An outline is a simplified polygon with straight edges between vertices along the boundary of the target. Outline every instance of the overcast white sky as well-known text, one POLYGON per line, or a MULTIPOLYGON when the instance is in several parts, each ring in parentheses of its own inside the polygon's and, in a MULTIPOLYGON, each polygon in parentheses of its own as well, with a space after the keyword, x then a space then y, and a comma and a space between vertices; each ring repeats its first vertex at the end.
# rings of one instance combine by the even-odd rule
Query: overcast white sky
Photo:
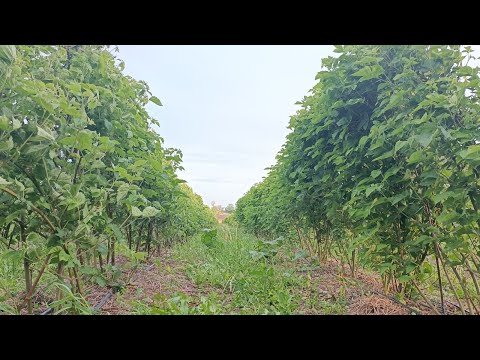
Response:
MULTIPOLYGON (((237 201, 254 183, 259 182, 266 173, 264 169, 275 163, 275 156, 284 142, 287 132, 286 125, 298 107, 295 102, 302 99, 314 85, 317 72, 321 70, 321 59, 333 54, 333 46, 269 46, 265 45, 243 46, 205 46, 201 45, 185 46, 155 46, 121 45, 119 56, 126 64, 125 73, 148 83, 154 95, 160 99, 164 106, 149 105, 148 110, 161 124, 159 131, 167 146, 179 148, 183 151, 185 171, 179 174, 208 205, 213 201, 224 206, 237 201)), ((480 47, 474 45, 477 55, 480 47)))
POLYGON ((264 169, 275 163, 275 156, 284 142, 290 115, 294 114, 298 106, 295 102, 302 99, 315 83, 314 79, 321 66, 321 59, 333 54, 333 46, 219 46, 194 45, 190 46, 153 46, 121 45, 118 57, 126 62, 125 73, 148 83, 154 95, 162 101, 164 107, 149 106, 148 110, 161 124, 159 131, 167 146, 180 148, 184 153, 183 164, 185 171, 178 174, 186 180, 196 193, 200 194, 207 205, 214 201, 225 206, 230 203, 235 203, 254 183, 259 182, 266 173, 264 169))

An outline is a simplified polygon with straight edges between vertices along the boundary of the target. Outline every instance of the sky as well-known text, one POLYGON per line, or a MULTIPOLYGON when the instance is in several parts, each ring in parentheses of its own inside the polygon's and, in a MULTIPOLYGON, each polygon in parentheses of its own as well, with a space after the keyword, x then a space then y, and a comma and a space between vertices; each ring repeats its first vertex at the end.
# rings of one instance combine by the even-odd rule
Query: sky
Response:
POLYGON ((147 108, 150 114, 160 122, 159 134, 165 139, 165 146, 182 149, 184 171, 179 172, 180 178, 185 179, 195 192, 203 198, 205 204, 209 205, 213 202, 223 205, 234 204, 254 184, 261 181, 267 173, 265 169, 275 163, 275 157, 285 140, 289 120, 299 107, 295 102, 301 100, 316 83, 315 76, 321 69, 321 58, 334 55, 332 46, 322 46, 222 45, 181 45, 177 46, 169 45, 120 45, 117 56, 125 62, 125 73, 137 79, 146 81, 154 95, 162 101, 162 108, 150 103, 147 108))

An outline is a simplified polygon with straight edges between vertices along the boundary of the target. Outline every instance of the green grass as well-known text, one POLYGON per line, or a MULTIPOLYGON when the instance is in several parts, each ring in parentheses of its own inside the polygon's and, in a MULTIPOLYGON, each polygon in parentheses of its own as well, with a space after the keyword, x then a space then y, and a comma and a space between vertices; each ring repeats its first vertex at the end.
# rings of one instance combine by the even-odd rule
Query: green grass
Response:
POLYGON ((300 262, 294 260, 295 256, 294 248, 287 242, 280 240, 272 242, 265 242, 234 227, 223 225, 218 228, 216 237, 213 241, 199 236, 184 244, 177 246, 174 250, 174 255, 176 259, 185 263, 187 275, 198 285, 205 288, 212 287, 219 290, 224 299, 220 312, 226 314, 295 314, 302 313, 307 309, 312 309, 317 313, 343 313, 345 309, 342 304, 331 304, 327 302, 319 302, 318 297, 314 295, 305 297, 305 288, 309 285, 308 280, 296 271, 301 268, 300 262))
POLYGON ((192 304, 195 300, 191 297, 179 292, 169 299, 157 293, 154 297, 154 305, 146 305, 144 302, 136 300, 131 303, 131 313, 138 315, 189 315, 214 315, 221 314, 222 305, 218 301, 218 295, 215 293, 210 294, 206 297, 201 297, 198 304, 192 304))

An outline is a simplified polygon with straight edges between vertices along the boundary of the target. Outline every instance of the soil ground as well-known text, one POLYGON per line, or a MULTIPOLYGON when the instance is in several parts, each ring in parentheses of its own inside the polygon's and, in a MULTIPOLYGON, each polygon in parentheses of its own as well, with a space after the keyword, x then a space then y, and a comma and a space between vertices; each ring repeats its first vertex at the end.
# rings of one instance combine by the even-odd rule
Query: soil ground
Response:
MULTIPOLYGON (((309 277, 312 286, 307 289, 301 289, 303 298, 306 302, 312 297, 316 297, 323 302, 334 304, 340 301, 346 306, 348 315, 374 315, 378 314, 395 315, 409 315, 414 313, 412 309, 422 314, 430 314, 428 307, 421 303, 401 305, 391 296, 384 294, 380 280, 359 270, 355 278, 343 272, 338 262, 332 260, 315 270, 300 272, 301 276, 309 277)), ((173 259, 171 251, 166 250, 147 261, 141 268, 137 269, 130 282, 121 293, 114 294, 100 309, 100 313, 105 315, 126 314, 131 314, 131 303, 138 301, 148 306, 154 304, 154 298, 158 293, 167 298, 172 296, 176 293, 180 292, 194 299, 198 299, 202 296, 206 296, 213 291, 219 294, 219 289, 203 286, 199 287, 185 274, 185 264, 173 259)), ((109 293, 109 289, 97 287, 91 291, 87 298, 92 305, 97 304, 109 293)), ((307 308, 300 307, 300 312, 307 314, 322 314, 307 308)), ((227 302, 229 294, 221 294, 227 302)))

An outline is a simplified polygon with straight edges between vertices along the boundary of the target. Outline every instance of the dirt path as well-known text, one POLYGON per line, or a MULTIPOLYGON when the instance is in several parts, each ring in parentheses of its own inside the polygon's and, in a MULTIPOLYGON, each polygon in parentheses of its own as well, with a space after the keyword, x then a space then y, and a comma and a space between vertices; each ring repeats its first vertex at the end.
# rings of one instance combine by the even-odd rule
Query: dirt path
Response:
MULTIPOLYGON (((293 290, 301 293, 303 301, 298 310, 301 314, 319 314, 328 313, 323 310, 329 306, 341 306, 343 310, 337 313, 345 313, 353 315, 408 315, 413 313, 407 307, 413 307, 424 315, 432 312, 422 303, 402 305, 393 300, 391 295, 385 295, 378 276, 367 274, 360 269, 354 278, 342 272, 339 262, 332 260, 317 269, 298 273, 298 275, 309 278, 309 286, 293 290), (322 304, 323 308, 314 307, 307 305, 314 298, 322 304)), ((100 313, 104 315, 132 314, 132 304, 138 302, 146 306, 154 305, 155 297, 160 296, 164 299, 173 297, 178 291, 194 299, 190 305, 195 306, 195 300, 207 295, 212 291, 219 293, 219 289, 198 286, 188 278, 185 272, 185 265, 178 261, 173 259, 171 251, 167 250, 145 263, 141 269, 136 270, 133 281, 120 293, 114 294, 102 307, 100 313)), ((105 288, 98 288, 87 297, 91 304, 96 304, 110 291, 105 288)), ((223 294, 227 301, 228 294, 223 294)))
MULTIPOLYGON (((209 289, 201 289, 186 276, 184 265, 172 259, 171 252, 167 250, 162 252, 143 264, 142 268, 138 269, 132 277, 134 280, 129 283, 120 293, 115 293, 102 307, 100 313, 104 315, 131 314, 131 306, 133 302, 137 301, 150 307, 154 302, 154 297, 159 294, 166 298, 170 298, 177 292, 196 298, 207 293, 209 289)), ((108 289, 99 289, 95 293, 90 295, 88 299, 91 304, 96 304, 108 293, 108 289)))

